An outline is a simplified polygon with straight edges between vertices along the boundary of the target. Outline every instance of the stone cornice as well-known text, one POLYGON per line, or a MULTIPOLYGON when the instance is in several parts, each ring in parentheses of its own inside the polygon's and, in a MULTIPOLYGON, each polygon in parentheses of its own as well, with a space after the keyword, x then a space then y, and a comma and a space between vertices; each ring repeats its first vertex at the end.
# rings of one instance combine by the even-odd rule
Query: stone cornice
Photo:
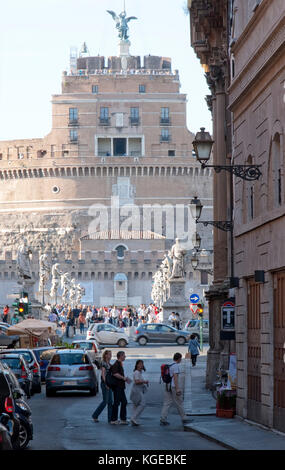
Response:
POLYGON ((71 166, 64 164, 55 167, 51 167, 47 165, 45 167, 21 168, 0 168, 0 180, 21 180, 33 178, 55 178, 100 177, 145 177, 154 176, 158 177, 179 176, 187 175, 194 176, 208 177, 212 175, 212 171, 208 169, 205 170, 200 167, 183 163, 156 165, 158 164, 142 165, 136 165, 130 162, 130 164, 119 165, 114 163, 111 165, 104 164, 91 166, 84 164, 76 164, 71 166))
POLYGON ((285 47, 285 15, 279 25, 278 30, 274 29, 270 35, 255 54, 250 59, 250 60, 236 77, 228 89, 229 97, 229 109, 232 110, 242 94, 251 86, 258 77, 260 73, 269 63, 273 61, 278 52, 285 47))

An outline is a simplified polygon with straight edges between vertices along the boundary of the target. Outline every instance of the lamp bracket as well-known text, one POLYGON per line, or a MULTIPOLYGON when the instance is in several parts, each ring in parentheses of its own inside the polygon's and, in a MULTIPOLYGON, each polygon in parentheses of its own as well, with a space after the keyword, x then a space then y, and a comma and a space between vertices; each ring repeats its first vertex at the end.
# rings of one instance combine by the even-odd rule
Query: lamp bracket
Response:
POLYGON ((260 165, 208 165, 204 162, 201 162, 202 168, 214 168, 215 172, 219 173, 223 170, 227 171, 232 174, 247 181, 251 181, 258 180, 262 174, 260 170, 258 169, 262 166, 260 165))

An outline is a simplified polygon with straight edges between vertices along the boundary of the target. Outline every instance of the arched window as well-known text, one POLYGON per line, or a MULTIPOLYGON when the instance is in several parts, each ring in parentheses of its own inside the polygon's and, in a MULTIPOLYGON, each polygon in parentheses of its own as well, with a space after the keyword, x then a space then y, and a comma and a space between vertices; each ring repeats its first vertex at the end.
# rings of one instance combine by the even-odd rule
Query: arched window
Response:
POLYGON ((124 253, 127 248, 123 245, 120 245, 115 248, 117 252, 117 258, 119 259, 123 259, 124 257, 124 253))

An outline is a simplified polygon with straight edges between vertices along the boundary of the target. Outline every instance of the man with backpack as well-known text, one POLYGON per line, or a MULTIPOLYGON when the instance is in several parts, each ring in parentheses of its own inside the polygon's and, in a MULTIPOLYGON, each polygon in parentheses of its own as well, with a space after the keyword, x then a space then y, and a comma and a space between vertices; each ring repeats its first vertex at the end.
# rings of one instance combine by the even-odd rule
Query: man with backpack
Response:
POLYGON ((173 363, 170 365, 161 365, 161 371, 162 379, 165 384, 165 392, 163 405, 161 413, 160 424, 163 425, 168 425, 170 424, 167 420, 168 413, 171 405, 175 405, 181 417, 183 423, 188 421, 184 411, 183 402, 183 396, 181 388, 181 371, 180 364, 183 356, 179 353, 175 353, 173 357, 173 363))

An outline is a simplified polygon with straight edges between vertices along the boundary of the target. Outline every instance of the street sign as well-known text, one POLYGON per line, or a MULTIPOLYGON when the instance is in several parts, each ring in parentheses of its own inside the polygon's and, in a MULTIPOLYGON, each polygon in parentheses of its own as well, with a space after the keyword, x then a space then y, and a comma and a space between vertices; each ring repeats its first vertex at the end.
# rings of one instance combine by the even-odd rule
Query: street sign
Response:
POLYGON ((190 308, 191 312, 195 315, 197 314, 199 310, 199 306, 196 304, 190 304, 190 308))
POLYGON ((229 301, 225 301, 222 307, 221 312, 221 329, 227 331, 236 329, 235 328, 235 306, 234 302, 227 300, 229 301))
POLYGON ((193 293, 190 297, 190 301, 193 305, 194 304, 198 303, 200 299, 199 295, 194 293, 194 295, 193 293))

